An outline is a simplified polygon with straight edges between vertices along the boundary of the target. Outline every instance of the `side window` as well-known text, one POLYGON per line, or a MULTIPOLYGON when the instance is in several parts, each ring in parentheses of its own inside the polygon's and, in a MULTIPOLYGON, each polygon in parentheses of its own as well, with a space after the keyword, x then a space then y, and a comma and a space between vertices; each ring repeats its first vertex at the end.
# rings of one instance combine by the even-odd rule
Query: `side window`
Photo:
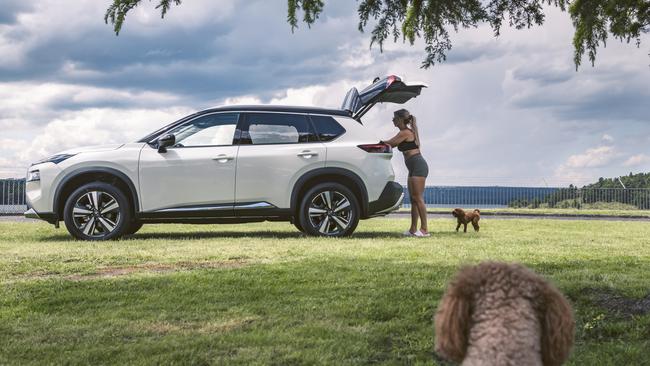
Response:
POLYGON ((316 130, 316 133, 320 141, 327 142, 325 141, 330 141, 340 136, 347 131, 333 118, 329 116, 325 116, 311 115, 310 117, 313 123, 316 130))
POLYGON ((242 127, 240 144, 287 144, 313 142, 318 141, 307 116, 298 114, 264 113, 250 113, 245 115, 245 121, 242 127))
POLYGON ((188 147, 207 146, 232 145, 238 119, 238 113, 219 113, 215 114, 211 114, 199 117, 168 132, 174 134, 176 138, 176 143, 173 147, 188 147))

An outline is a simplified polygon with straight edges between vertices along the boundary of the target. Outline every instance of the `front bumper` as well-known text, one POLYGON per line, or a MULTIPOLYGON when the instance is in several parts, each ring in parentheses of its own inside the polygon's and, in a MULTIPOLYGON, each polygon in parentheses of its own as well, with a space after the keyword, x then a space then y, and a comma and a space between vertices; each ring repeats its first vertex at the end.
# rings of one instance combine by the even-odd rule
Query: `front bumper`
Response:
POLYGON ((35 219, 41 219, 38 215, 38 214, 34 209, 30 208, 24 214, 24 215, 26 218, 35 219))
POLYGON ((404 196, 403 186, 395 182, 388 182, 384 188, 379 198, 375 201, 369 203, 368 210, 368 217, 381 216, 386 215, 398 209, 401 206, 404 196))
POLYGON ((36 219, 43 220, 49 223, 55 225, 58 229, 59 225, 59 221, 57 216, 53 213, 40 213, 36 212, 33 208, 29 208, 29 205, 28 207, 29 209, 24 213, 24 217, 32 219, 36 219))

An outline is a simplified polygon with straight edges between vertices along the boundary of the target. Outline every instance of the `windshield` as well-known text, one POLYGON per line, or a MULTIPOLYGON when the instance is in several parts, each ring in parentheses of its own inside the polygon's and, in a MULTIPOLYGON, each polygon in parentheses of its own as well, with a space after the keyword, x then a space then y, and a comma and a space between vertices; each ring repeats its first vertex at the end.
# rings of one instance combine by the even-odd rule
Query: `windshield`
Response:
POLYGON ((148 143, 159 136, 160 134, 169 129, 188 120, 189 119, 194 117, 198 115, 200 113, 195 113, 190 115, 189 115, 182 118, 157 130, 154 132, 138 140, 137 142, 144 143, 148 143))

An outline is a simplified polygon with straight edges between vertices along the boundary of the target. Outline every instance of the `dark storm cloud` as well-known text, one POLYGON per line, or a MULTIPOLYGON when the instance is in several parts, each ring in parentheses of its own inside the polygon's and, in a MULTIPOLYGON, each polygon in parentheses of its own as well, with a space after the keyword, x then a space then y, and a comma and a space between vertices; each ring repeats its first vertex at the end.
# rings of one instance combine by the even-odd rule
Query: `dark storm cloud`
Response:
POLYGON ((541 85, 545 85, 566 82, 576 75, 576 72, 568 67, 560 70, 547 67, 541 65, 532 69, 531 67, 525 68, 519 68, 514 71, 513 76, 516 80, 527 81, 525 80, 533 81, 541 85))
POLYGON ((525 88, 527 92, 524 97, 518 97, 511 101, 512 105, 519 108, 542 109, 549 111, 561 120, 623 121, 628 120, 645 121, 650 122, 650 92, 645 75, 614 68, 601 68, 598 72, 589 70, 578 73, 569 69, 557 70, 546 68, 539 69, 525 68, 519 68, 512 73, 515 81, 534 82, 525 88))
POLYGON ((16 22, 17 17, 20 13, 30 11, 31 7, 29 3, 23 0, 3 0, 0 6, 0 25, 5 24, 12 24, 16 22))
MULTIPOLYGON (((356 3, 345 0, 328 2, 323 15, 310 30, 303 24, 292 34, 286 19, 286 7, 267 1, 254 1, 237 4, 233 14, 222 20, 204 23, 192 28, 180 28, 165 20, 156 25, 158 31, 154 33, 139 30, 128 21, 120 36, 115 36, 97 13, 97 23, 80 31, 57 30, 57 33, 35 38, 21 65, 3 69, 0 63, 0 81, 28 81, 64 83, 140 91, 147 90, 181 95, 201 103, 254 93, 264 101, 288 88, 298 88, 318 84, 326 84, 345 79, 371 79, 366 66, 340 66, 352 57, 351 50, 360 47, 373 54, 377 65, 413 53, 414 49, 379 53, 377 46, 370 52, 368 35, 357 30, 356 3)), ((461 62, 484 56, 488 48, 455 50, 449 62, 461 62)), ((17 39, 24 37, 24 30, 18 27, 11 31, 17 39)), ((422 57, 420 52, 410 57, 422 57)), ((66 107, 64 102, 56 107, 66 107)))
POLYGON ((4 81, 29 80, 80 84, 104 87, 159 91, 182 94, 202 99, 215 99, 251 93, 267 96, 287 88, 330 82, 334 79, 354 76, 355 69, 340 71, 340 64, 349 56, 337 50, 342 43, 364 37, 356 29, 354 12, 345 20, 332 26, 324 24, 330 17, 325 17, 309 31, 305 26, 292 34, 286 20, 286 9, 270 2, 261 1, 237 7, 237 12, 224 21, 207 23, 188 30, 169 27, 154 35, 138 33, 126 27, 118 38, 98 18, 98 24, 80 33, 70 34, 63 32, 58 36, 44 38, 29 50, 21 66, 3 69, 0 65, 0 79, 4 81), (318 30, 326 27, 327 31, 318 30))
MULTIPOLYGON (((484 43, 462 43, 454 46, 449 52, 445 61, 445 64, 452 64, 476 61, 501 57, 507 52, 503 45, 490 42, 484 43)), ((423 57, 424 53, 419 49, 419 57, 423 57)))

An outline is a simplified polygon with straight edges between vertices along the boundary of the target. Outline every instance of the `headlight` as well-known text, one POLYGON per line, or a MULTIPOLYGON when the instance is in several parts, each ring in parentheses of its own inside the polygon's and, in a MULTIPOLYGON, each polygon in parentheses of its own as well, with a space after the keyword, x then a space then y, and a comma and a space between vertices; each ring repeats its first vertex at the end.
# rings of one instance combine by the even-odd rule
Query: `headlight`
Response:
POLYGON ((40 181, 40 172, 39 170, 35 170, 33 171, 29 171, 26 179, 28 182, 31 181, 40 181))
POLYGON ((75 155, 76 154, 58 154, 36 162, 31 165, 33 165, 50 162, 57 164, 75 155))

